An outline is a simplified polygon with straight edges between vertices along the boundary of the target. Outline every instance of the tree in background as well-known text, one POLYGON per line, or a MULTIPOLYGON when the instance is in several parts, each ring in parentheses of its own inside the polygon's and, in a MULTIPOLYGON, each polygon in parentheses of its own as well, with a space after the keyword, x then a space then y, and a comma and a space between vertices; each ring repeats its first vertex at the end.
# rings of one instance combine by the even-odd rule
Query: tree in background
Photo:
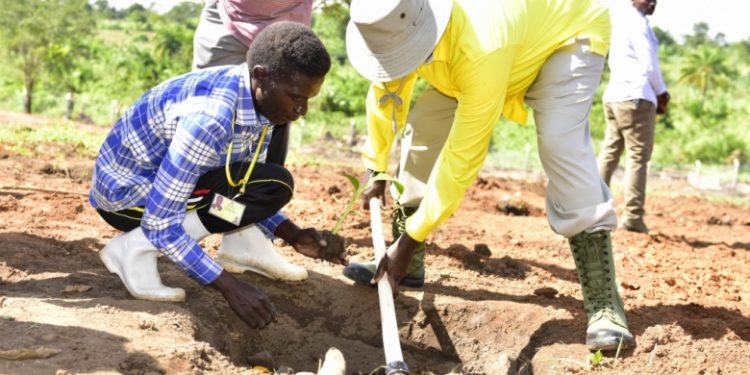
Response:
POLYGON ((20 70, 23 77, 24 95, 24 109, 27 114, 32 112, 34 90, 45 70, 54 71, 71 71, 70 66, 75 65, 76 49, 91 32, 93 25, 86 0, 27 0, 22 2, 13 0, 0 0, 0 45, 7 51, 13 65, 20 70))
POLYGON ((324 42, 334 63, 323 88, 319 99, 321 103, 320 109, 323 111, 340 113, 345 117, 360 115, 364 113, 365 97, 370 83, 359 75, 348 62, 344 38, 346 28, 348 21, 349 8, 345 1, 320 1, 316 4, 319 8, 314 17, 312 27, 315 32, 324 42))
POLYGON ((174 76, 182 74, 191 70, 192 49, 193 47, 192 43, 194 27, 187 27, 182 24, 173 22, 163 22, 154 27, 155 32, 152 41, 154 56, 162 68, 162 75, 169 76, 174 76))
POLYGON ((118 17, 118 13, 117 10, 109 5, 107 0, 95 0, 92 4, 94 10, 98 17, 110 19, 114 19, 118 17))
POLYGON ((700 22, 693 25, 693 35, 685 35, 685 46, 699 46, 708 44, 712 44, 713 42, 709 34, 709 27, 707 23, 703 22, 700 22))
POLYGON ((144 25, 146 30, 149 30, 149 15, 151 11, 147 9, 139 3, 134 3, 125 10, 126 18, 132 22, 137 25, 144 25))
POLYGON ((698 89, 700 97, 699 111, 703 112, 706 97, 710 88, 726 88, 730 85, 731 79, 735 77, 735 73, 726 63, 726 57, 722 49, 708 45, 700 45, 688 51, 681 72, 680 82, 685 83, 698 89))
POLYGON ((677 44, 673 36, 667 31, 657 27, 653 27, 653 29, 654 33, 659 41, 659 45, 662 46, 662 45, 671 47, 677 44))
POLYGON ((92 52, 89 44, 75 41, 70 44, 64 45, 54 45, 49 48, 47 52, 47 61, 53 62, 47 65, 46 77, 53 78, 47 82, 49 86, 61 89, 67 93, 66 98, 66 102, 65 119, 71 119, 75 103, 76 93, 80 92, 87 82, 93 79, 92 67, 88 63, 92 56, 92 52))
MULTIPOLYGON (((197 27, 198 21, 198 17, 202 11, 203 5, 202 3, 185 1, 174 6, 174 7, 164 14, 164 17, 172 22, 179 24, 193 30, 197 27)), ((105 1, 107 0, 100 0, 105 1)))

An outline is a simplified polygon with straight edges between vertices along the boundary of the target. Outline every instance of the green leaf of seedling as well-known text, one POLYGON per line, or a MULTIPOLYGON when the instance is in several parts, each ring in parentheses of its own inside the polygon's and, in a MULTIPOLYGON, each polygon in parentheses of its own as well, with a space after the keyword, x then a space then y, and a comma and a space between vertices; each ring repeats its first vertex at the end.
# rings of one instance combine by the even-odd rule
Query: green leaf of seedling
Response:
POLYGON ((404 187, 398 180, 384 173, 380 173, 371 177, 363 184, 361 184, 357 177, 344 172, 339 173, 347 178, 354 189, 353 193, 344 210, 341 214, 334 227, 331 232, 332 234, 336 234, 341 228, 345 219, 353 209, 356 202, 364 191, 371 186, 376 181, 390 181, 396 189, 398 193, 398 196, 403 193, 404 187))
POLYGON ((404 190, 404 188, 403 184, 399 181, 394 179, 395 180, 392 180, 393 187, 394 185, 398 193, 398 197, 399 197, 403 194, 404 190))
POLYGON ((591 364, 593 368, 602 364, 603 356, 601 350, 598 350, 594 353, 589 355, 589 361, 591 364))
POLYGON ((368 186, 377 181, 387 181, 392 183, 395 187, 397 191, 399 196, 403 194, 404 188, 403 184, 395 178, 388 175, 384 173, 380 173, 375 176, 370 178, 368 182, 368 186))
POLYGON ((341 172, 340 174, 346 177, 354 188, 355 191, 359 190, 360 184, 359 180, 354 176, 344 172, 341 172))
POLYGON ((341 175, 345 176, 353 186, 354 191, 344 210, 340 216, 331 232, 332 234, 336 234, 341 228, 345 219, 349 214, 352 210, 357 200, 364 190, 368 184, 361 185, 358 179, 354 176, 344 172, 341 172, 341 175))

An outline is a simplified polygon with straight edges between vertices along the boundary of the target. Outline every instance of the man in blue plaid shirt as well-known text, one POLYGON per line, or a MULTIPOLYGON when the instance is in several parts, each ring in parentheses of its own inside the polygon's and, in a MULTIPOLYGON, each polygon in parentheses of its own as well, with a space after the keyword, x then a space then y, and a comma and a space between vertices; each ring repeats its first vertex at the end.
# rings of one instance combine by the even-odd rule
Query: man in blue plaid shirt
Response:
POLYGON ((136 298, 160 301, 182 301, 185 297, 184 289, 164 287, 158 273, 156 259, 159 253, 164 254, 198 282, 218 289, 238 316, 253 328, 262 328, 275 319, 275 309, 262 290, 242 282, 229 273, 250 270, 275 279, 302 280, 308 276, 304 269, 287 263, 277 254, 269 237, 281 237, 303 255, 318 258, 325 243, 314 228, 301 229, 279 211, 293 196, 293 180, 290 172, 273 159, 274 151, 269 149, 275 125, 294 121, 307 112, 309 99, 317 95, 330 67, 330 58, 324 46, 308 27, 295 22, 278 22, 266 28, 257 38, 248 52, 246 64, 220 67, 189 73, 164 82, 143 95, 114 126, 104 143, 96 160, 89 200, 106 222, 125 233, 112 239, 100 253, 100 258, 111 272, 118 274, 128 291, 136 298), (222 243, 216 261, 205 253, 197 241, 211 233, 222 233, 222 243))

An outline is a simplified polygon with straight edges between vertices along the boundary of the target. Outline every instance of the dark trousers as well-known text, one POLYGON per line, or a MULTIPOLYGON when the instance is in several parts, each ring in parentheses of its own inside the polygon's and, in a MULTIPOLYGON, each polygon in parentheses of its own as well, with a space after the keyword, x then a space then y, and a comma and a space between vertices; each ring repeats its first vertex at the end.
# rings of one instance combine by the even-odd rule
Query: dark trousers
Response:
POLYGON ((279 165, 284 166, 287 154, 291 123, 286 123, 279 125, 274 125, 273 135, 269 144, 266 160, 266 163, 278 164, 279 165))
MULTIPOLYGON (((228 182, 224 168, 218 168, 207 173, 200 177, 192 194, 190 201, 195 203, 188 204, 187 211, 196 210, 201 221, 208 231, 212 233, 221 233, 233 230, 256 223, 274 214, 287 204, 291 199, 294 187, 292 175, 288 170, 277 164, 256 164, 251 174, 244 194, 239 195, 240 186, 231 187, 228 182), (212 215, 208 211, 216 193, 245 205, 245 209, 239 227, 212 215)), ((134 207, 116 212, 110 212, 102 210, 97 210, 104 220, 114 228, 124 231, 129 231, 138 227, 143 214, 143 207, 134 207)), ((249 163, 238 162, 230 165, 230 171, 233 181, 238 181, 243 177, 249 167, 249 163)))

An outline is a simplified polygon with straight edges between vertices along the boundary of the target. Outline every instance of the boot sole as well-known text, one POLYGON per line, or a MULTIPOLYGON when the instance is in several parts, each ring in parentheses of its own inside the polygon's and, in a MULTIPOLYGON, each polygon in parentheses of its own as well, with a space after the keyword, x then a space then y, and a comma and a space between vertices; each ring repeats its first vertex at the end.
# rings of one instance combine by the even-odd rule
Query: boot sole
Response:
POLYGON ((590 351, 595 352, 599 350, 604 352, 608 352, 617 351, 618 347, 622 350, 630 349, 635 347, 635 342, 628 342, 627 340, 623 340, 621 348, 620 343, 618 338, 617 342, 613 343, 611 342, 600 344, 587 343, 587 347, 590 351))
POLYGON ((586 342, 587 348, 591 351, 595 351, 599 350, 604 351, 616 351, 619 347, 621 350, 630 349, 636 346, 635 339, 632 337, 611 335, 607 337, 599 338, 587 338, 586 342), (622 337, 622 344, 620 344, 621 337, 622 337))
POLYGON ((288 282, 303 282, 307 280, 308 276, 306 273, 303 278, 286 278, 275 275, 273 275, 262 269, 257 267, 238 263, 232 260, 219 256, 217 260, 227 272, 238 274, 241 274, 247 271, 261 275, 272 280, 278 280, 288 282))
POLYGON ((140 294, 133 291, 125 281, 125 280, 121 273, 121 268, 119 263, 115 258, 110 256, 106 247, 99 252, 100 259, 110 273, 115 274, 119 277, 123 285, 132 296, 137 299, 158 302, 183 302, 185 299, 185 291, 180 288, 173 288, 181 291, 182 293, 172 297, 163 297, 140 294))

